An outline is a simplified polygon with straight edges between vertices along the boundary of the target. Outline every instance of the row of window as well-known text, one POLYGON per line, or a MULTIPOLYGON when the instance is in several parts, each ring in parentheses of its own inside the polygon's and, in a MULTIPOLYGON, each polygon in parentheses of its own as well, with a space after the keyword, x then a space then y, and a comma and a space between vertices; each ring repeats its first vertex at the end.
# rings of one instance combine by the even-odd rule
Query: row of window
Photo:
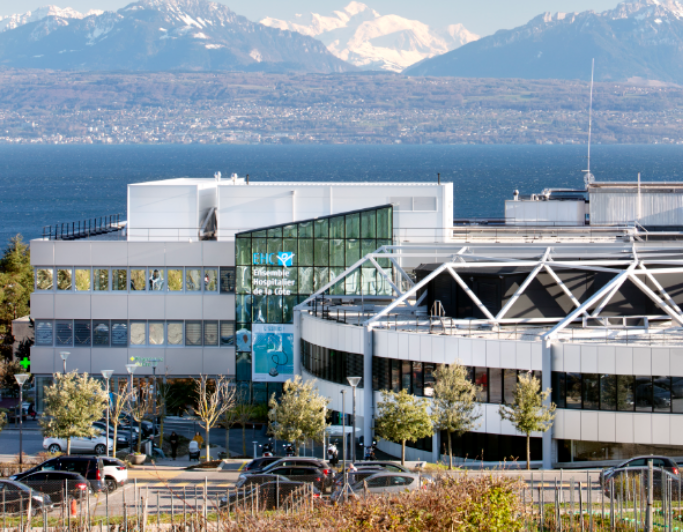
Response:
MULTIPOLYGON (((390 390, 396 392, 403 390, 418 396, 432 397, 436 380, 435 374, 440 364, 377 357, 373 357, 373 391, 390 390)), ((302 360, 304 368, 318 378, 340 384, 347 384, 347 376, 363 376, 363 355, 330 349, 302 341, 302 360)), ((483 403, 511 403, 521 370, 478 367, 468 367, 468 378, 479 386, 477 400, 483 403)), ((542 372, 534 370, 534 376, 540 380, 542 372)))
POLYGON ((683 413, 683 377, 655 376, 630 376, 603 374, 589 374, 553 372, 553 400, 559 408, 634 412, 683 413))
POLYGON ((36 291, 81 292, 136 292, 206 293, 210 294, 223 293, 235 293, 235 267, 132 267, 128 268, 122 267, 36 267, 35 286, 36 291))
POLYGON ((199 320, 175 321, 151 320, 35 320, 35 345, 49 347, 181 347, 187 346, 192 347, 204 346, 209 347, 235 347, 235 321, 199 320))

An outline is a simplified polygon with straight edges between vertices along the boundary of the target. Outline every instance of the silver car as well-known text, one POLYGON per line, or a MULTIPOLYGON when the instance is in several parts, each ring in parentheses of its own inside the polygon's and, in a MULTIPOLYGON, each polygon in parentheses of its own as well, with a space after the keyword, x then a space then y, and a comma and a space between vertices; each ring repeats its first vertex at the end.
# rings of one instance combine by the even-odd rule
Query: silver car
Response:
MULTIPOLYGON (((422 475, 411 473, 382 472, 371 476, 350 486, 347 490, 347 496, 352 497, 363 496, 364 493, 374 494, 393 493, 412 491, 419 489, 429 482, 428 478, 422 475)), ((342 491, 340 487, 331 496, 333 502, 339 501, 342 496, 342 491)))

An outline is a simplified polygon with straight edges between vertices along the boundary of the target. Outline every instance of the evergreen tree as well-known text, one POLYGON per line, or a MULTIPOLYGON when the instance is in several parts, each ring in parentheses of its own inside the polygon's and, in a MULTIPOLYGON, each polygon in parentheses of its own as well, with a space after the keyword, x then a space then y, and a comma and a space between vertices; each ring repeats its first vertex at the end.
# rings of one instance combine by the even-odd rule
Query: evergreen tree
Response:
POLYGON ((28 244, 24 243, 21 235, 17 235, 11 239, 0 261, 0 323, 4 329, 5 334, 11 334, 11 320, 30 314, 29 303, 34 284, 33 269, 30 264, 30 252, 28 244))
POLYGON ((448 366, 442 366, 435 372, 436 384, 434 389, 433 408, 435 429, 448 432, 449 469, 452 469, 453 462, 452 443, 452 437, 454 433, 459 436, 476 428, 475 422, 482 414, 476 411, 477 407, 476 396, 479 388, 468 379, 466 368, 457 362, 448 366))
POLYGON ((513 400, 510 406, 503 405, 499 406, 499 413, 502 419, 511 421, 518 430, 526 435, 526 469, 530 470, 530 434, 535 431, 544 432, 551 428, 555 415, 556 404, 548 401, 552 390, 541 391, 541 382, 530 373, 519 375, 517 385, 513 393, 513 400))
POLYGON ((401 462, 405 464, 405 450, 406 442, 415 442, 419 439, 429 436, 433 434, 433 420, 428 411, 428 401, 424 399, 419 399, 403 390, 399 392, 382 391, 382 399, 377 406, 377 415, 375 419, 375 433, 379 437, 402 445, 401 462))

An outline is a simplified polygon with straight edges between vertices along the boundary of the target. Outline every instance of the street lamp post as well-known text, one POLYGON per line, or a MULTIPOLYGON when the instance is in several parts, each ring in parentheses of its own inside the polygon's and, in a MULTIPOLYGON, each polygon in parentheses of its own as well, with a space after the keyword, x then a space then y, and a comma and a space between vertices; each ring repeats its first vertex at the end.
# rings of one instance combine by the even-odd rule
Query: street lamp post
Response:
POLYGON ((342 490, 345 494, 347 480, 346 461, 346 434, 345 427, 346 429, 345 416, 345 396, 346 390, 341 390, 342 398, 342 457, 343 467, 342 471, 343 477, 343 486, 342 490))
POLYGON ((157 404, 158 394, 157 389, 156 372, 156 368, 159 361, 155 358, 152 362, 153 375, 154 395, 154 425, 155 423, 154 431, 156 431, 156 424, 158 424, 157 413, 157 404))
POLYGON ((126 364, 126 368, 129 374, 129 393, 132 393, 133 389, 133 374, 134 374, 137 367, 137 364, 126 364))
POLYGON ((104 378, 106 382, 107 408, 106 406, 106 443, 105 441, 106 449, 106 456, 109 456, 109 434, 110 412, 110 400, 110 379, 114 371, 115 370, 102 370, 101 373, 104 378))
POLYGON ((356 396, 356 390, 362 378, 363 377, 346 377, 353 390, 352 415, 352 440, 351 459, 354 464, 356 460, 356 396))
POLYGON ((19 388, 19 414, 20 436, 20 447, 19 460, 20 470, 23 463, 23 397, 23 386, 26 381, 30 376, 29 374, 15 374, 15 378, 18 384, 19 388))
POLYGON ((63 363, 63 373, 66 374, 67 372, 66 367, 66 363, 68 358, 70 354, 70 352, 66 351, 62 351, 59 353, 63 363))

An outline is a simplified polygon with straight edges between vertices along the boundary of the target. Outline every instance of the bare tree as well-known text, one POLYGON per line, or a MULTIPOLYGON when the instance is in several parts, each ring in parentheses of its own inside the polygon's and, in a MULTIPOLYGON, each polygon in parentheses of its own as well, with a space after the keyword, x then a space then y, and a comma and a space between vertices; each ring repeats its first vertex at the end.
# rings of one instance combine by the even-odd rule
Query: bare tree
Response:
POLYGON ((137 444, 137 452, 141 452, 142 434, 142 422, 147 419, 152 415, 155 398, 150 386, 148 385, 141 385, 137 390, 133 390, 129 395, 126 401, 126 405, 125 409, 138 424, 139 432, 139 438, 137 444))
POLYGON ((196 383, 196 388, 198 397, 196 406, 193 409, 194 413, 201 421, 200 425, 204 428, 206 436, 205 440, 206 448, 206 459, 210 461, 210 429, 214 427, 227 410, 234 408, 236 401, 237 393, 235 388, 230 385, 230 381, 221 376, 216 377, 209 387, 208 376, 200 375, 200 379, 196 383))
POLYGON ((111 392, 111 401, 109 402, 110 416, 110 421, 114 428, 113 437, 113 456, 116 456, 117 448, 117 434, 121 416, 126 410, 127 405, 131 398, 132 392, 128 392, 126 382, 119 384, 118 392, 111 392))

